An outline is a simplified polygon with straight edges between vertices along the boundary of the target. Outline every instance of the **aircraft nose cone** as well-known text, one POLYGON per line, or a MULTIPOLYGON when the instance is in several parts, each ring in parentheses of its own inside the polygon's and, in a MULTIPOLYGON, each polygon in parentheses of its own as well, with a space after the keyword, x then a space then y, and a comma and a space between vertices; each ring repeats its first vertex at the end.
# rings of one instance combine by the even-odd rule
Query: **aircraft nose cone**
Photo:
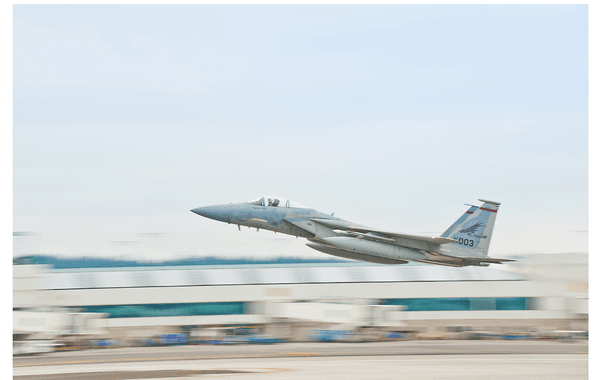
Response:
POLYGON ((191 212, 210 219, 221 221, 228 222, 231 217, 230 213, 228 211, 225 207, 221 206, 207 206, 203 207, 200 207, 192 209, 191 212))
POLYGON ((195 214, 197 214, 206 218, 214 219, 215 213, 215 208, 210 206, 205 206, 207 207, 197 207, 193 209, 189 210, 195 214))

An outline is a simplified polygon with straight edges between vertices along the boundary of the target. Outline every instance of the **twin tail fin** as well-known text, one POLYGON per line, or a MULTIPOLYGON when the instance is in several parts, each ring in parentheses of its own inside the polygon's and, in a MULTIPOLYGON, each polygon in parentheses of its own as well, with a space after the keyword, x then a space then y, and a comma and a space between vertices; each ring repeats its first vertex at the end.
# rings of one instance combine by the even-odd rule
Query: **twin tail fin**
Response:
POLYGON ((447 245, 451 251, 451 256, 474 257, 487 257, 495 221, 500 204, 501 203, 482 199, 478 199, 484 204, 478 207, 471 204, 469 209, 453 224, 441 235, 441 237, 450 238, 456 241, 456 243, 447 245))

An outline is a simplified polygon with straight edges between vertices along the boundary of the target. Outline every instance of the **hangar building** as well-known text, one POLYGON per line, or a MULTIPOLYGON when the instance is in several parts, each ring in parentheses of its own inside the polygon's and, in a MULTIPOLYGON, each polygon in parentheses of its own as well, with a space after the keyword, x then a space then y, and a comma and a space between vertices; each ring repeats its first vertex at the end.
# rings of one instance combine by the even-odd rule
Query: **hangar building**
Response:
POLYGON ((308 330, 316 328, 377 329, 388 331, 425 331, 469 328, 518 330, 532 328, 587 329, 587 254, 539 255, 537 263, 531 256, 516 266, 506 266, 502 269, 474 267, 455 268, 427 265, 381 265, 361 263, 272 265, 117 268, 109 270, 55 270, 43 265, 14 265, 14 334, 30 331, 31 313, 43 312, 99 317, 86 319, 91 334, 125 341, 149 337, 160 333, 188 331, 210 327, 241 326, 256 326, 273 335, 290 340, 304 340, 308 330), (543 261, 552 270, 531 274, 531 268, 540 268, 543 261), (571 275, 567 278, 559 276, 566 271, 571 275))

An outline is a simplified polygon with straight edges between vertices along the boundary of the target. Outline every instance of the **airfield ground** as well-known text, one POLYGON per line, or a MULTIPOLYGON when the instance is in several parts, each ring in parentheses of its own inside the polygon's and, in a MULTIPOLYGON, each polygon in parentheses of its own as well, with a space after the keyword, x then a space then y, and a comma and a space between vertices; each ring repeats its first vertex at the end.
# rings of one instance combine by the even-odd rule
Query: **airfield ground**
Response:
POLYGON ((95 380, 157 379, 202 379, 215 377, 249 379, 312 379, 316 378, 339 379, 484 379, 488 380, 503 379, 519 380, 544 379, 588 379, 588 342, 521 341, 406 341, 402 342, 346 343, 314 343, 298 344, 219 346, 189 346, 105 349, 54 353, 32 357, 16 357, 13 362, 13 378, 19 380, 59 380, 72 379, 95 380))

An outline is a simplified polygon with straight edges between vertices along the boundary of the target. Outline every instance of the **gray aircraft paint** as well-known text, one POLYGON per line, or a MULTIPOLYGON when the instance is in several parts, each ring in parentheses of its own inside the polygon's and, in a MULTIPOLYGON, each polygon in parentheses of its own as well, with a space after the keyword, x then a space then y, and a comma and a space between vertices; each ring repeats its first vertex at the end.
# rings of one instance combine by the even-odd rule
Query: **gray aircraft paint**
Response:
POLYGON ((409 260, 413 261, 420 260, 425 260, 429 257, 412 249, 411 249, 391 244, 372 241, 364 239, 341 236, 337 237, 329 237, 322 239, 327 243, 335 247, 354 252, 376 256, 392 260, 409 260))
POLYGON ((289 235, 306 238, 310 241, 307 245, 311 248, 327 254, 357 260, 387 264, 403 264, 410 261, 453 266, 486 266, 490 263, 500 263, 513 260, 488 258, 487 253, 499 203, 480 199, 484 204, 480 207, 472 206, 438 238, 395 233, 378 230, 347 221, 277 197, 264 197, 250 202, 218 205, 195 208, 191 211, 204 217, 235 225, 268 230, 289 235))
POLYGON ((474 211, 478 209, 478 206, 469 205, 470 207, 458 220, 443 233, 442 233, 441 237, 449 237, 450 234, 453 229, 458 225, 464 222, 469 216, 470 215, 474 213, 474 211))
POLYGON ((449 232, 449 237, 459 242, 459 243, 450 245, 451 255, 458 257, 487 257, 496 217, 500 203, 483 200, 479 200, 484 202, 484 204, 467 217, 463 223, 455 225, 449 232), (474 243, 472 244, 459 244, 466 241, 474 243))
POLYGON ((409 262, 403 260, 389 259, 381 257, 368 254, 363 254, 354 252, 332 247, 317 243, 306 243, 307 246, 314 249, 327 254, 344 258, 348 258, 361 261, 383 264, 406 264, 409 262))

